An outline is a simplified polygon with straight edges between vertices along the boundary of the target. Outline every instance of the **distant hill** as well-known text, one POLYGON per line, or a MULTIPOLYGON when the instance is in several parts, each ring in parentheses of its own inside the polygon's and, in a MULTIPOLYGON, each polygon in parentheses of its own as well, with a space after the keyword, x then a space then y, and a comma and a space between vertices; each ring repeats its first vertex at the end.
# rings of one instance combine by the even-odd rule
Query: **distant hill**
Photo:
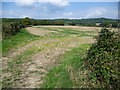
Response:
MULTIPOLYGON (((32 25, 70 25, 77 26, 75 25, 79 26, 100 26, 104 27, 105 26, 110 26, 108 25, 112 24, 112 27, 117 27, 118 23, 117 21, 119 20, 116 19, 102 18, 91 18, 87 19, 30 19, 32 25), (98 24, 99 22, 99 25, 98 24)), ((3 18, 2 21, 5 22, 22 22, 23 20, 23 18, 3 18)))

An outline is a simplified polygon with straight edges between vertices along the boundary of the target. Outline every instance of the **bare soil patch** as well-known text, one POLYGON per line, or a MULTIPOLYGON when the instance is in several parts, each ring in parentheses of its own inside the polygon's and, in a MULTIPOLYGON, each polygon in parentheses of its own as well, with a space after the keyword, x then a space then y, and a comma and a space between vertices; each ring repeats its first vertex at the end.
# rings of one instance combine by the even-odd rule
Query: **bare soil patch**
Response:
POLYGON ((29 30, 27 31, 35 35, 43 36, 50 33, 51 32, 55 32, 57 31, 53 31, 45 30, 44 28, 44 30, 40 28, 27 27, 26 29, 29 30))
POLYGON ((71 28, 82 31, 96 31, 97 30, 98 31, 102 28, 100 27, 92 27, 80 26, 33 26, 36 27, 48 27, 53 28, 51 27, 55 28, 53 27, 64 28, 71 28))
POLYGON ((27 67, 27 72, 34 71, 38 70, 37 71, 39 72, 35 73, 31 74, 33 75, 28 75, 27 79, 25 81, 27 89, 28 88, 37 88, 35 87, 39 88, 39 85, 43 82, 45 81, 41 78, 45 77, 45 74, 40 74, 40 72, 43 73, 47 73, 47 71, 54 67, 59 61, 59 56, 65 53, 66 51, 71 50, 71 48, 77 47, 81 44, 85 44, 94 42, 94 40, 92 38, 88 37, 81 37, 80 41, 79 38, 73 38, 75 37, 68 39, 66 39, 58 44, 56 47, 52 47, 48 49, 38 53, 32 57, 33 64, 27 67), (41 67, 41 69, 38 69, 38 67, 41 67))
MULTIPOLYGON (((39 88, 41 83, 43 83, 44 82, 43 77, 45 77, 46 73, 52 68, 59 62, 59 56, 63 54, 67 51, 71 50, 73 48, 78 47, 82 44, 94 43, 94 39, 91 37, 78 37, 74 35, 75 36, 71 35, 68 37, 63 38, 65 39, 53 39, 45 38, 41 40, 37 40, 30 43, 24 46, 19 48, 19 49, 11 51, 12 53, 9 54, 9 56, 4 58, 3 60, 6 60, 2 63, 4 63, 4 67, 2 68, 6 68, 7 66, 7 62, 11 60, 14 56, 15 57, 21 53, 25 51, 35 45, 36 46, 44 48, 43 51, 41 51, 36 54, 31 56, 31 62, 26 63, 28 64, 23 65, 24 67, 20 69, 24 72, 21 73, 23 73, 19 79, 20 79, 20 81, 16 81, 16 84, 18 84, 14 87, 18 88, 22 88, 20 87, 27 88, 39 88), (55 44, 53 44, 57 42, 59 43, 55 44)), ((35 35, 39 35, 42 36, 50 33, 51 32, 57 32, 55 31, 44 30, 40 28, 28 27, 27 30, 31 33, 35 35)), ((81 31, 83 29, 87 29, 85 27, 71 26, 42 26, 45 27, 60 27, 71 28, 80 29, 81 27, 81 31)), ((9 74, 8 77, 12 77, 12 73, 4 73, 6 74, 4 75, 9 74)), ((56 30, 60 30, 62 29, 58 29, 56 30)), ((37 25, 36 27, 38 27, 37 25)))

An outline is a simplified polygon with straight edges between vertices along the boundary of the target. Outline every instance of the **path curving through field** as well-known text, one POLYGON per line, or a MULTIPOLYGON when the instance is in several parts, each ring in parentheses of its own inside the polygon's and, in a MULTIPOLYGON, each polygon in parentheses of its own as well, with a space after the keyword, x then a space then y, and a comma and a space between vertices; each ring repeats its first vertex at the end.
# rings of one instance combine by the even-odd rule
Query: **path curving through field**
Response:
MULTIPOLYGON (((22 54, 26 51, 32 48, 37 47, 37 49, 40 48, 40 51, 37 52, 30 55, 30 62, 24 63, 20 66, 23 68, 19 68, 22 74, 18 77, 16 76, 19 80, 14 81, 13 73, 7 72, 4 77, 11 78, 12 78, 13 84, 12 88, 22 88, 20 87, 27 88, 39 88, 40 86, 44 81, 44 79, 43 79, 48 71, 49 70, 55 66, 56 66, 59 61, 60 54, 61 55, 62 55, 67 51, 71 50, 73 48, 78 47, 83 44, 87 44, 95 42, 94 41, 93 37, 87 36, 81 36, 81 37, 70 33, 70 36, 69 34, 65 34, 64 37, 52 37, 50 36, 49 38, 49 33, 50 34, 52 35, 54 32, 54 35, 57 34, 56 36, 60 33, 57 31, 49 30, 45 29, 44 26, 40 26, 43 28, 30 27, 26 28, 28 32, 35 35, 44 36, 44 37, 44 39, 40 40, 38 40, 31 42, 24 46, 19 48, 20 49, 14 50, 10 55, 9 53, 9 57, 4 59, 5 62, 3 62, 3 68, 7 68, 6 66, 7 61, 9 60, 9 61, 18 56, 22 54), (48 36, 46 36, 44 35, 48 35, 48 36), (9 74, 9 75, 6 74, 10 73, 9 74)), ((77 30, 82 30, 80 29, 84 27, 63 27, 66 28, 73 28, 77 30)), ((63 31, 64 30, 58 29, 60 27, 57 27, 57 29, 53 26, 52 29, 53 29, 62 31, 60 32, 61 33, 65 33, 63 31)), ((90 31, 92 31, 97 28, 90 28, 89 27, 90 31)), ((25 57, 24 54, 23 57, 25 57)), ((47 28, 49 28, 48 26, 47 28)), ((23 59, 24 61, 24 58, 23 59)))

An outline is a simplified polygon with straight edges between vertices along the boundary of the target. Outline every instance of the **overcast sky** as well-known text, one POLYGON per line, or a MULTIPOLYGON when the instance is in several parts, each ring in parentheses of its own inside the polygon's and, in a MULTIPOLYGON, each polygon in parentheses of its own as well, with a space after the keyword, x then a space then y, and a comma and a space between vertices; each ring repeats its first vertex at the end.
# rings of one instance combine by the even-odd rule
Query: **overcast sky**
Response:
POLYGON ((5 18, 23 18, 29 16, 27 17, 38 19, 46 19, 63 18, 77 19, 86 18, 98 18, 102 17, 109 18, 118 18, 118 2, 116 2, 120 0, 96 0, 96 3, 95 0, 89 0, 92 2, 88 2, 88 0, 82 0, 74 0, 78 2, 73 2, 73 0, 72 0, 71 1, 71 2, 63 0, 21 0, 21 2, 19 2, 15 0, 5 0, 3 1, 2 2, 2 17, 5 18), (100 2, 100 1, 104 1, 105 2, 100 2))

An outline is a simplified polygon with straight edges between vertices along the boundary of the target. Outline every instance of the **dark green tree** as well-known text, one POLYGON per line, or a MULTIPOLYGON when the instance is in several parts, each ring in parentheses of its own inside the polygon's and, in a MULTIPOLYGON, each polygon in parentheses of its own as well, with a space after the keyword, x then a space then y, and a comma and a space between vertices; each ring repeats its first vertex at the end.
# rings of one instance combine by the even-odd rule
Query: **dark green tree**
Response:
POLYGON ((32 24, 30 18, 29 17, 25 17, 22 22, 22 25, 25 27, 27 27, 32 24))

